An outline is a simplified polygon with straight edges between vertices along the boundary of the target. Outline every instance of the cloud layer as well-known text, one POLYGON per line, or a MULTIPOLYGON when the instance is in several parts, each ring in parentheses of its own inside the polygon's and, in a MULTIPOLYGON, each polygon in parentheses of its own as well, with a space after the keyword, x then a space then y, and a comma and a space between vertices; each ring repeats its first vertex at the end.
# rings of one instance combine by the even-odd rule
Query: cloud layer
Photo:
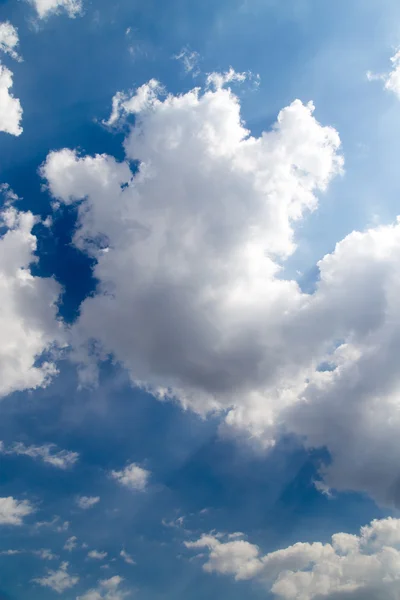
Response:
POLYGON ((195 542, 187 542, 186 546, 191 550, 207 550, 207 559, 203 566, 205 571, 233 576, 237 580, 246 580, 256 578, 269 589, 278 598, 285 600, 377 600, 394 600, 397 596, 400 583, 400 519, 389 518, 384 520, 375 520, 368 526, 361 528, 359 536, 340 533, 333 535, 330 543, 298 543, 287 548, 263 555, 258 547, 242 539, 231 541, 223 536, 205 535, 195 542))

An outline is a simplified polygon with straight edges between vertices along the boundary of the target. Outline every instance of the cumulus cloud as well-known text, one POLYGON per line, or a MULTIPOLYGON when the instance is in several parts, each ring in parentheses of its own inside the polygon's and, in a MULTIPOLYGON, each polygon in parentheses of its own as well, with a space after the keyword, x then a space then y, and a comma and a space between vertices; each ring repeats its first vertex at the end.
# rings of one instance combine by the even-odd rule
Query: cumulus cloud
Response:
POLYGON ((78 539, 76 536, 71 536, 66 542, 64 546, 64 549, 70 552, 71 552, 77 547, 77 543, 78 539))
POLYGON ((69 575, 68 570, 69 562, 63 562, 58 570, 48 570, 47 575, 41 578, 37 578, 32 581, 36 583, 43 587, 47 587, 55 591, 60 594, 66 590, 71 588, 77 584, 79 580, 79 576, 69 575))
POLYGON ((208 552, 207 561, 203 564, 204 571, 233 576, 237 581, 255 578, 264 583, 275 596, 284 600, 311 600, 315 599, 344 600, 358 600, 365 599, 394 600, 397 596, 400 583, 400 519, 389 518, 384 520, 376 520, 361 529, 359 536, 342 533, 332 535, 331 543, 298 543, 290 547, 263 555, 258 547, 244 540, 234 541, 224 541, 213 535, 203 535, 198 541, 185 543, 190 550, 204 549, 208 552))
POLYGON ((131 463, 126 466, 123 470, 119 471, 112 471, 110 476, 121 484, 133 490, 139 491, 143 491, 146 489, 150 475, 150 472, 144 469, 135 463, 131 463))
POLYGON ((318 205, 318 197, 343 167, 338 132, 317 122, 313 105, 296 101, 281 111, 274 127, 257 137, 249 135, 241 118, 239 101, 231 90, 218 85, 202 93, 198 88, 180 96, 162 94, 160 84, 152 79, 132 96, 116 95, 111 123, 134 112, 135 122, 124 143, 127 159, 138 161, 139 169, 134 174, 127 163, 106 155, 84 156, 67 149, 50 153, 41 171, 53 196, 65 204, 78 203, 79 220, 73 243, 95 259, 94 275, 99 283, 96 295, 85 300, 73 332, 76 358, 83 382, 95 381, 96 363, 111 355, 128 369, 133 382, 163 400, 172 399, 202 415, 215 411, 224 413, 223 431, 237 432, 270 448, 284 431, 297 434, 308 448, 327 447, 332 461, 321 469, 321 487, 365 491, 384 504, 400 503, 400 481, 396 471, 400 459, 398 395, 400 380, 396 359, 400 345, 400 327, 397 320, 398 266, 400 259, 400 223, 351 233, 318 263, 319 279, 314 294, 303 293, 296 282, 282 277, 282 262, 296 250, 295 225, 318 205))
POLYGON ((28 456, 34 459, 38 459, 57 468, 65 470, 73 466, 79 458, 79 453, 63 450, 57 451, 57 446, 53 444, 47 444, 40 446, 27 446, 20 442, 16 442, 7 448, 1 440, 0 442, 0 454, 11 455, 19 455, 28 456))
POLYGON ((21 59, 17 51, 19 43, 19 38, 17 30, 10 22, 6 21, 7 22, 0 22, 0 51, 10 55, 14 59, 20 61, 21 59))
POLYGON ((0 500, 0 525, 5 525, 22 526, 24 517, 28 516, 34 512, 33 506, 26 500, 17 500, 12 497, 2 497, 0 500))
POLYGON ((2 308, 0 316, 0 329, 2 333, 0 344, 0 398, 16 391, 45 387, 57 372, 51 351, 63 344, 62 328, 56 317, 60 287, 54 280, 33 276, 30 269, 31 263, 35 262, 36 237, 31 233, 36 220, 30 212, 19 212, 11 206, 7 206, 0 214, 0 225, 3 233, 0 237, 0 293, 2 301, 2 308))
POLYGON ((22 133, 22 128, 20 124, 22 119, 22 108, 19 99, 14 97, 9 91, 13 84, 13 74, 10 70, 0 63, 0 131, 13 135, 18 136, 22 133))
POLYGON ((67 13, 69 17, 73 18, 77 16, 82 12, 83 6, 82 0, 27 0, 33 5, 36 10, 37 14, 40 19, 44 19, 53 14, 57 14, 63 11, 67 13))
POLYGON ((119 576, 114 576, 109 579, 104 580, 100 580, 97 588, 90 590, 82 596, 77 597, 77 600, 123 600, 125 597, 130 595, 128 591, 121 589, 121 585, 123 582, 123 578, 119 576))
POLYGON ((88 496, 81 496, 76 499, 77 506, 78 505, 81 509, 85 510, 89 509, 96 505, 100 500, 100 497, 88 496))
POLYGON ((95 550, 91 550, 93 551, 89 551, 87 557, 96 560, 103 560, 107 557, 108 553, 95 550))

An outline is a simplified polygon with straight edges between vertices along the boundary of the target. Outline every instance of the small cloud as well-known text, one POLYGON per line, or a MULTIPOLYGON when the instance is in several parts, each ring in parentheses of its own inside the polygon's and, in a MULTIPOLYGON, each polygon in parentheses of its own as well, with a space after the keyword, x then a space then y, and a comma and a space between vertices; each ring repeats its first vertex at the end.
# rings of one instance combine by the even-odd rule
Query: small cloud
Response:
POLYGON ((207 74, 206 84, 208 88, 212 86, 216 90, 222 89, 226 85, 233 82, 242 83, 247 80, 252 80, 255 84, 256 87, 258 87, 260 82, 260 77, 258 74, 254 74, 250 71, 244 72, 239 72, 235 71, 231 66, 229 70, 224 73, 214 72, 207 74))
POLYGON ((97 497, 91 496, 81 496, 76 499, 76 502, 80 509, 87 510, 94 506, 100 501, 100 497, 96 496, 97 497))
POLYGON ((47 575, 41 578, 32 579, 33 581, 41 586, 50 588, 58 593, 61 593, 77 584, 79 580, 79 577, 71 575, 69 575, 67 571, 69 563, 64 561, 60 566, 59 570, 56 571, 52 570, 48 570, 47 575))
POLYGON ((77 543, 78 539, 76 536, 71 536, 66 542, 64 546, 64 549, 70 552, 71 552, 77 547, 77 543))
POLYGON ((0 443, 0 453, 7 455, 12 455, 27 456, 32 458, 41 460, 45 463, 57 468, 65 470, 73 466, 78 461, 79 457, 78 453, 65 450, 61 450, 57 451, 57 446, 53 444, 47 444, 40 446, 27 446, 20 442, 16 442, 7 449, 2 441, 0 443))
POLYGON ((83 7, 82 0, 27 0, 35 7, 39 19, 45 19, 52 15, 65 11, 71 19, 82 13, 83 7))
POLYGON ((126 466, 123 470, 119 471, 112 471, 110 476, 121 484, 133 490, 138 491, 143 491, 146 489, 150 475, 150 472, 144 469, 135 463, 131 463, 126 466))
POLYGON ((106 558, 108 554, 107 552, 103 552, 95 550, 89 551, 87 557, 96 560, 102 560, 106 558))
POLYGON ((12 497, 4 497, 0 499, 0 525, 22 526, 24 517, 25 517, 33 513, 35 509, 33 507, 27 500, 20 501, 15 499, 12 497))
POLYGON ((194 76, 198 75, 200 72, 198 65, 200 57, 199 53, 195 51, 190 50, 188 47, 184 47, 178 54, 173 56, 173 59, 181 61, 183 65, 184 69, 186 73, 190 73, 194 76))
POLYGON ((32 554, 43 560, 55 560, 59 558, 59 556, 53 553, 51 550, 47 549, 41 549, 37 550, 33 550, 32 554))
POLYGON ((20 62, 23 61, 16 50, 19 43, 19 39, 17 29, 9 22, 8 21, 0 23, 0 51, 10 55, 14 59, 20 62))
POLYGON ((136 563, 132 557, 124 550, 126 549, 122 549, 120 553, 120 555, 124 560, 127 564, 133 565, 137 564, 136 563))

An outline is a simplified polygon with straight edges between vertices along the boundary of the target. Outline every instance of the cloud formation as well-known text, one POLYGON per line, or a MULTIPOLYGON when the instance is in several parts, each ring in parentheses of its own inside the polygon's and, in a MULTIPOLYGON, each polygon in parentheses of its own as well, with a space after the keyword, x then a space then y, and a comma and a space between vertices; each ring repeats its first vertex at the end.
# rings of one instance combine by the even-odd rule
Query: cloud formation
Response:
POLYGON ((186 543, 187 548, 194 550, 204 550, 208 552, 203 568, 206 572, 213 572, 232 576, 237 580, 247 580, 256 578, 262 583, 278 598, 285 600, 378 600, 394 600, 397 596, 400 583, 400 519, 389 518, 382 520, 375 520, 368 526, 361 528, 359 536, 342 533, 338 533, 332 536, 331 543, 298 543, 290 547, 263 555, 258 547, 244 540, 224 541, 224 536, 204 535, 197 541, 186 543))
POLYGON ((81 496, 76 499, 77 506, 78 505, 80 509, 87 510, 93 507, 100 501, 100 497, 88 496, 81 496))
POLYGON ((150 475, 150 472, 144 469, 135 463, 130 463, 125 468, 120 471, 111 471, 111 477, 117 481, 122 485, 136 491, 143 491, 146 489, 150 475))
POLYGON ((35 579, 32 581, 43 587, 47 587, 55 591, 60 594, 76 585, 79 581, 79 577, 68 573, 69 562, 63 562, 58 570, 48 570, 47 575, 40 578, 35 579))
POLYGON ((80 317, 73 330, 75 353, 83 383, 95 381, 96 363, 111 355, 127 368, 133 382, 163 400, 172 399, 202 415, 215 411, 224 413, 224 428, 271 447, 284 432, 298 434, 308 448, 327 447, 332 463, 320 469, 325 486, 367 492, 381 503, 392 505, 400 502, 398 430, 400 426, 397 400, 400 381, 396 360, 400 339, 397 311, 400 223, 351 233, 318 263, 319 279, 314 294, 303 293, 295 281, 282 278, 282 262, 296 250, 295 225, 317 206, 319 195, 343 169, 338 132, 316 121, 313 105, 296 101, 281 111, 273 128, 258 137, 250 136, 241 118, 239 101, 229 88, 217 86, 202 93, 198 88, 180 96, 160 95, 161 85, 153 79, 130 97, 120 93, 114 98, 111 125, 133 113, 136 120, 124 143, 127 159, 139 161, 138 173, 108 155, 84 156, 67 149, 50 153, 41 171, 53 196, 66 204, 78 203, 79 219, 73 244, 96 259, 94 275, 99 283, 96 294, 82 302, 80 317))
POLYGON ((38 459, 57 468, 65 470, 72 467, 79 460, 79 454, 75 452, 64 450, 57 450, 57 446, 54 444, 47 444, 40 446, 27 446, 20 442, 16 442, 7 448, 1 440, 0 443, 0 454, 11 455, 28 456, 34 459, 38 459))
POLYGON ((77 600, 122 600, 131 594, 126 590, 124 590, 120 587, 123 582, 123 578, 117 575, 105 580, 100 580, 97 588, 90 590, 82 596, 77 597, 77 600))
POLYGON ((0 500, 0 525, 4 525, 21 526, 23 523, 23 519, 34 512, 34 507, 26 500, 19 501, 12 497, 2 497, 0 500))
POLYGON ((19 99, 14 97, 9 91, 13 84, 13 73, 6 67, 0 63, 0 131, 13 135, 18 136, 22 133, 22 128, 20 124, 22 119, 22 108, 19 99))
POLYGON ((60 291, 60 287, 54 280, 33 276, 29 266, 35 262, 36 238, 31 232, 36 220, 32 213, 19 211, 7 204, 5 208, 0 214, 0 225, 3 232, 0 238, 0 293, 2 300, 2 309, 0 315, 0 328, 2 332, 0 343, 0 398, 13 392, 47 386, 57 371, 54 360, 52 360, 52 350, 63 345, 63 330, 57 319, 57 303, 60 291))
POLYGON ((0 23, 0 51, 10 55, 14 59, 20 61, 21 59, 17 51, 19 43, 19 38, 17 30, 10 22, 6 21, 0 23))
POLYGON ((83 6, 82 0, 27 0, 33 5, 36 10, 37 14, 40 19, 45 19, 54 14, 58 14, 64 10, 71 19, 77 16, 82 12, 83 6))

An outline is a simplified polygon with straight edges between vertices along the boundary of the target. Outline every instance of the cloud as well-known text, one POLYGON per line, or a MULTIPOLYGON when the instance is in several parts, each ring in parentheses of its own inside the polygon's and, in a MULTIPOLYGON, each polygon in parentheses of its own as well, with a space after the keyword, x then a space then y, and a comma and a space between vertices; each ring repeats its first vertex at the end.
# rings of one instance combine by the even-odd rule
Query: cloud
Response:
POLYGON ((51 521, 44 521, 35 523, 35 528, 37 529, 46 528, 50 528, 59 533, 67 531, 69 528, 70 523, 68 521, 62 522, 60 524, 60 518, 59 516, 55 516, 51 521))
POLYGON ((192 73, 193 77, 199 74, 199 70, 198 65, 200 56, 198 52, 190 50, 191 49, 187 47, 183 47, 178 54, 173 56, 173 58, 182 62, 184 69, 186 73, 192 73))
POLYGON ((69 17, 73 18, 81 14, 83 7, 82 0, 28 0, 34 7, 40 19, 44 19, 53 14, 57 14, 63 11, 67 12, 69 17))
POLYGON ((249 78, 253 78, 252 74, 248 72, 236 72, 231 66, 228 71, 224 73, 215 72, 208 74, 206 82, 208 86, 213 86, 216 90, 221 89, 226 85, 233 82, 242 83, 249 78))
POLYGON ((78 538, 75 536, 71 536, 66 542, 64 546, 64 549, 70 552, 72 552, 77 546, 77 542, 78 538))
POLYGON ((16 442, 6 449, 3 442, 0 441, 0 454, 13 455, 21 455, 28 456, 34 459, 38 459, 57 468, 65 470, 73 466, 79 458, 79 453, 64 450, 56 451, 57 446, 53 444, 46 444, 42 446, 26 446, 20 442, 16 442))
POLYGON ((133 559, 131 555, 128 554, 125 550, 126 549, 122 549, 120 553, 120 555, 127 564, 134 565, 136 564, 135 560, 133 559))
POLYGON ((7 22, 0 22, 0 51, 10 55, 14 59, 20 61, 21 59, 16 49, 19 44, 19 39, 17 30, 10 22, 6 21, 7 22))
POLYGON ((85 510, 89 509, 93 507, 99 502, 100 502, 100 497, 88 496, 81 496, 76 499, 77 506, 78 505, 81 509, 85 510))
POLYGON ((400 50, 398 50, 390 60, 392 64, 392 69, 390 72, 382 74, 375 74, 369 71, 367 73, 367 79, 370 81, 379 81, 379 80, 384 82, 384 89, 395 93, 400 100, 400 50))
POLYGON ((96 560, 103 560, 107 557, 108 553, 95 550, 91 550, 93 551, 89 551, 87 557, 96 560))
POLYGON ((13 74, 10 70, 0 63, 0 131, 13 135, 18 136, 22 133, 22 128, 20 124, 22 117, 22 108, 19 99, 14 97, 9 91, 13 84, 13 74))
POLYGON ((356 599, 377 600, 394 600, 400 584, 400 520, 389 518, 382 520, 375 520, 368 526, 361 528, 359 536, 342 533, 334 534, 330 543, 298 543, 290 547, 263 555, 258 547, 246 541, 222 541, 214 535, 203 535, 198 541, 185 543, 189 549, 206 549, 208 553, 207 562, 203 565, 204 571, 233 576, 237 581, 256 578, 266 586, 276 597, 285 600, 311 600, 315 599, 344 600, 356 599))
POLYGON ((36 221, 31 212, 20 212, 8 205, 0 214, 0 225, 4 233, 0 237, 0 293, 2 301, 2 308, 0 316, 0 329, 2 333, 0 344, 0 398, 13 392, 47 386, 57 372, 52 356, 54 349, 64 344, 62 328, 56 317, 60 287, 54 280, 33 276, 29 266, 35 262, 36 237, 31 233, 36 221))
POLYGON ((43 560, 56 560, 60 557, 59 556, 55 554, 49 549, 38 549, 40 550, 36 550, 32 551, 33 554, 39 558, 43 560))
POLYGON ((0 525, 5 525, 22 526, 24 517, 28 516, 34 512, 33 506, 26 500, 21 501, 17 500, 12 497, 2 497, 0 500, 0 525))
POLYGON ((123 600, 126 596, 130 595, 128 591, 121 590, 120 587, 123 582, 123 578, 119 576, 115 576, 109 579, 99 581, 99 586, 95 589, 90 590, 82 596, 77 597, 77 600, 123 600))
POLYGON ((50 153, 41 171, 53 196, 66 204, 78 203, 79 220, 73 243, 96 260, 93 274, 99 283, 97 293, 84 301, 73 333, 75 357, 83 382, 94 382, 97 364, 111 355, 127 369, 133 382, 161 400, 173 400, 203 416, 215 411, 224 416, 220 432, 243 436, 271 448, 283 433, 297 434, 307 448, 327 448, 331 463, 321 466, 322 489, 365 491, 384 505, 400 504, 400 483, 397 466, 400 460, 398 399, 400 379, 396 358, 400 347, 400 325, 397 317, 398 267, 400 260, 400 222, 350 234, 318 262, 319 277, 314 294, 303 293, 296 282, 282 277, 283 261, 296 250, 295 227, 318 203, 318 197, 342 168, 339 136, 334 129, 321 125, 314 116, 314 106, 296 101, 281 111, 273 128, 257 137, 250 136, 241 118, 239 101, 229 88, 194 90, 179 96, 163 94, 157 81, 150 81, 129 98, 122 94, 114 104, 113 124, 133 112, 136 119, 124 143, 127 159, 139 161, 140 169, 134 174, 127 163, 106 155, 84 156, 67 149, 50 153))
POLYGON ((68 562, 62 562, 60 568, 56 571, 52 570, 48 570, 47 575, 41 578, 32 579, 33 581, 41 586, 50 588, 60 594, 76 585, 79 581, 79 577, 77 576, 70 575, 67 571, 69 564, 68 562))
POLYGON ((119 471, 112 471, 110 476, 121 484, 133 490, 139 491, 143 491, 146 489, 150 475, 150 472, 146 470, 134 463, 130 463, 123 470, 119 471))

